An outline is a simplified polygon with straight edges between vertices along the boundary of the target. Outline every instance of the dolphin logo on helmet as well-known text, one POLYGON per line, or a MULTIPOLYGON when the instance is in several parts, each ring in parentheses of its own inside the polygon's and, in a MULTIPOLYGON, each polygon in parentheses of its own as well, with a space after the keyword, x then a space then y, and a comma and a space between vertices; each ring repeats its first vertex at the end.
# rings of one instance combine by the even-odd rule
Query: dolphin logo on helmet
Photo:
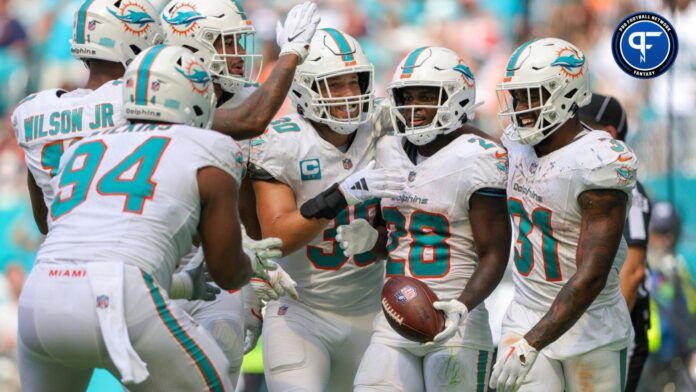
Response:
POLYGON ((199 20, 207 18, 206 16, 199 13, 198 11, 193 10, 191 11, 178 11, 174 17, 170 18, 163 14, 163 20, 172 25, 176 26, 189 25, 199 20))
POLYGON ((192 72, 188 73, 180 67, 176 67, 177 71, 184 76, 193 83, 198 84, 204 84, 210 81, 210 77, 206 71, 201 69, 192 70, 192 72))
POLYGON ((122 15, 112 9, 108 9, 109 12, 118 19, 125 23, 137 25, 141 27, 147 24, 155 22, 155 20, 150 15, 145 12, 141 11, 128 10, 128 14, 122 15))

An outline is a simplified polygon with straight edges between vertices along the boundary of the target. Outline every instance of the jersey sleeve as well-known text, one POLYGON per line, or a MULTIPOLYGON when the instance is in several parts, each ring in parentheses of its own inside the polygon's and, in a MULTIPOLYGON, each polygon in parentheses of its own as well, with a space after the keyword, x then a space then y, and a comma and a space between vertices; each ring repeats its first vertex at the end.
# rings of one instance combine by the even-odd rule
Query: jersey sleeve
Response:
POLYGON ((228 173, 234 178, 238 185, 240 185, 244 170, 244 161, 242 152, 234 140, 230 137, 210 131, 198 130, 204 135, 196 135, 192 138, 198 147, 193 155, 193 163, 197 169, 210 166, 218 168, 228 173))
POLYGON ((286 184, 290 183, 288 164, 297 160, 296 144, 297 140, 284 132, 280 132, 271 125, 262 135, 251 140, 250 145, 249 163, 255 167, 255 170, 250 171, 250 176, 259 180, 267 180, 269 175, 276 180, 286 184), (264 173, 264 176, 256 176, 255 173, 264 173))
POLYGON ((477 137, 473 137, 468 140, 469 143, 473 143, 480 147, 485 149, 483 152, 469 157, 470 164, 465 166, 469 168, 462 174, 465 203, 468 206, 471 195, 479 191, 484 191, 488 194, 500 193, 504 193, 507 186, 508 160, 508 155, 506 150, 496 143, 477 137))
POLYGON ((588 190, 605 189, 613 189, 625 192, 631 201, 632 195, 632 191, 636 183, 636 177, 638 166, 638 159, 631 149, 621 142, 612 139, 608 140, 603 140, 589 148, 587 155, 589 162, 584 162, 582 166, 582 176, 579 186, 576 191, 575 199, 583 192, 588 190))

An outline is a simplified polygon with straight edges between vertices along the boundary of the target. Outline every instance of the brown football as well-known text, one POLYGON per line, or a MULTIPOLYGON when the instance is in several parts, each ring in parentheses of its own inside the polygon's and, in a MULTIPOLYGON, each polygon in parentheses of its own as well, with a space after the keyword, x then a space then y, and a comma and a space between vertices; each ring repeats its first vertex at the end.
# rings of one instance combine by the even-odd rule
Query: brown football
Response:
POLYGON ((413 278, 402 276, 388 278, 383 287, 381 302, 385 316, 392 328, 402 336, 410 340, 423 343, 431 341, 440 332, 444 329, 445 318, 443 313, 432 306, 433 302, 438 300, 437 296, 425 283, 413 278))

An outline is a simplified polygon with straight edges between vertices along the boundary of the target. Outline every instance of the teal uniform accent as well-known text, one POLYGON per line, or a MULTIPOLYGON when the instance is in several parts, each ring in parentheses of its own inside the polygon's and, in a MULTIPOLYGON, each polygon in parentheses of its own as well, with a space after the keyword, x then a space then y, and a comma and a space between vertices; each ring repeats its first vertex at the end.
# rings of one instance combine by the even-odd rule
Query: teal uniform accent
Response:
POLYGON ((620 350, 620 362, 621 392, 625 391, 626 382, 627 374, 627 349, 624 349, 620 350))
POLYGON ((414 68, 417 60, 420 55, 424 50, 429 47, 420 47, 411 52, 404 64, 402 72, 402 75, 408 75, 412 74, 414 68))
POLYGON ((99 193, 106 195, 122 195, 126 197, 124 212, 140 214, 143 210, 146 201, 153 198, 156 185, 151 179, 165 150, 170 142, 170 138, 162 137, 153 137, 148 139, 136 149, 127 157, 102 177, 96 186, 99 193), (137 170, 133 179, 127 180, 119 179, 122 175, 130 170, 138 164, 137 170))
POLYGON ((345 62, 349 62, 354 60, 353 52, 348 42, 341 32, 335 29, 331 28, 322 29, 327 32, 334 40, 338 45, 341 52, 343 61, 345 62))
POLYGON ((135 100, 136 105, 147 106, 147 93, 149 82, 150 68, 155 58, 165 47, 164 45, 157 45, 150 50, 146 55, 139 67, 137 71, 135 100))
POLYGON ((76 44, 84 44, 86 35, 85 31, 86 25, 86 15, 87 11, 92 4, 94 0, 86 0, 83 4, 79 9, 77 15, 77 21, 75 41, 76 44))
POLYGON ((99 141, 94 141, 81 145, 77 148, 67 164, 59 180, 59 190, 51 206, 51 214, 54 219, 57 219, 71 211, 86 200, 90 186, 105 152, 107 148, 103 142, 99 141), (65 187, 70 185, 74 185, 72 193, 67 199, 61 200, 61 192, 65 187), (81 156, 85 156, 85 160, 83 166, 77 170, 72 170, 75 160, 81 156))
POLYGON ((551 282, 562 281, 562 274, 557 253, 558 242, 553 236, 553 231, 551 226, 552 216, 552 211, 542 208, 538 208, 534 210, 531 217, 531 221, 523 205, 519 200, 513 199, 508 199, 508 210, 511 218, 514 223, 514 216, 518 216, 520 220, 519 227, 519 232, 516 242, 521 243, 521 251, 514 250, 514 257, 515 265, 519 273, 525 276, 530 274, 535 264, 533 257, 533 245, 531 241, 528 237, 531 234, 535 227, 542 231, 542 247, 543 265, 546 281, 551 282))
POLYGON ((485 392, 486 388, 486 373, 488 366, 488 351, 479 350, 478 354, 477 367, 477 376, 476 387, 477 392, 485 392))
POLYGON ((536 40, 530 40, 520 45, 522 46, 518 47, 512 55, 510 59, 506 68, 507 69, 506 76, 507 77, 512 77, 514 74, 514 68, 519 56, 526 47, 530 44, 536 40))
POLYGON ((159 316, 172 336, 194 362, 204 379, 209 391, 216 392, 220 392, 224 391, 224 386, 214 366, 208 357, 190 336, 186 332, 178 321, 170 311, 168 306, 158 288, 154 283, 152 276, 142 271, 143 278, 147 286, 159 316))

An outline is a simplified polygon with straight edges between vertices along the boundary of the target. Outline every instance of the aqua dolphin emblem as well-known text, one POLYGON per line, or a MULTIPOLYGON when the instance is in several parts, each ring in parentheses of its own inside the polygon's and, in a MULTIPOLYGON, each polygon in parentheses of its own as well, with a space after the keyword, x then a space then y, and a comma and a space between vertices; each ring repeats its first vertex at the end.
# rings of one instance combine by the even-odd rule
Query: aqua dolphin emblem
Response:
POLYGON ((633 179, 634 175, 634 173, 632 169, 625 167, 621 167, 616 169, 617 174, 623 179, 628 180, 629 180, 633 179))
POLYGON ((124 23, 137 25, 141 27, 147 24, 151 23, 155 21, 150 15, 145 12, 129 9, 126 14, 122 15, 112 9, 108 9, 109 12, 124 23))
POLYGON ((466 78, 470 80, 474 80, 474 77, 473 73, 469 67, 463 64, 459 64, 455 66, 454 65, 453 69, 463 74, 466 78))
POLYGON ((190 81, 195 84, 205 84, 210 82, 210 78, 208 74, 205 70, 201 69, 192 70, 192 73, 187 73, 181 67, 176 67, 176 70, 190 81))
POLYGON ((196 11, 178 11, 174 17, 170 18, 163 14, 163 19, 168 23, 175 26, 188 25, 198 20, 205 19, 206 16, 196 11))
POLYGON ((551 63, 551 66, 560 66, 568 70, 575 68, 582 67, 585 63, 585 57, 583 54, 582 60, 575 55, 571 54, 569 55, 561 56, 559 57, 551 63))

